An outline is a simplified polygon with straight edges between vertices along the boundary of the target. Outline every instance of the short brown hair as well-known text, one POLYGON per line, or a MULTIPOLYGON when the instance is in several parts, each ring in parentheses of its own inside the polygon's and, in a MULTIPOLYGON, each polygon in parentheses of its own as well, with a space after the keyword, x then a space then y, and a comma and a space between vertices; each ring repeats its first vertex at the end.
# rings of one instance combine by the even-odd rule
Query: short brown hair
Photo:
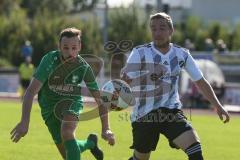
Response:
POLYGON ((59 42, 61 42, 62 38, 65 37, 71 38, 72 37, 78 36, 79 40, 81 40, 81 30, 80 30, 76 28, 72 27, 73 28, 67 28, 62 30, 59 37, 59 42))
POLYGON ((172 18, 167 14, 163 12, 161 12, 154 14, 150 15, 150 21, 154 19, 163 19, 167 20, 168 26, 172 29, 173 29, 173 25, 172 18))

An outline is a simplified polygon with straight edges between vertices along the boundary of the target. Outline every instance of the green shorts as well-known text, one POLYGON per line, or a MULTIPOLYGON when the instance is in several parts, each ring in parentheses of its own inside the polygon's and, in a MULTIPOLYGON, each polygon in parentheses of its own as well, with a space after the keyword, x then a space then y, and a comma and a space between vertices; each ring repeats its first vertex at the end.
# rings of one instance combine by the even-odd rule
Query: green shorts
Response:
POLYGON ((70 107, 56 108, 51 113, 50 112, 46 118, 46 115, 43 117, 45 121, 46 126, 47 126, 50 133, 53 139, 55 144, 59 144, 62 143, 61 132, 62 117, 66 114, 72 114, 79 118, 81 112, 83 108, 82 103, 76 102, 74 102, 70 107), (61 111, 58 111, 57 109, 61 109, 61 111), (56 109, 57 111, 55 111, 56 109))

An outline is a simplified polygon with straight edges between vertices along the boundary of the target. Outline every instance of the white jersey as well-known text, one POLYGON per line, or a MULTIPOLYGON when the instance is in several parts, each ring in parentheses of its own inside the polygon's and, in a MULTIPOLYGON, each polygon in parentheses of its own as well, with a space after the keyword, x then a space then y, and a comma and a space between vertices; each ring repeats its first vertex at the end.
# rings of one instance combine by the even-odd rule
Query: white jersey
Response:
POLYGON ((169 108, 171 109, 176 108, 180 109, 182 105, 179 98, 178 88, 179 84, 179 78, 181 70, 185 69, 190 76, 193 81, 199 80, 203 77, 202 73, 187 49, 174 45, 171 42, 169 51, 165 54, 163 54, 158 50, 154 46, 152 41, 151 43, 144 45, 136 47, 133 49, 127 61, 126 66, 122 70, 122 74, 126 74, 132 81, 130 84, 134 93, 136 99, 136 103, 134 107, 133 112, 131 116, 131 120, 135 121, 148 113, 153 110, 162 107, 169 108))

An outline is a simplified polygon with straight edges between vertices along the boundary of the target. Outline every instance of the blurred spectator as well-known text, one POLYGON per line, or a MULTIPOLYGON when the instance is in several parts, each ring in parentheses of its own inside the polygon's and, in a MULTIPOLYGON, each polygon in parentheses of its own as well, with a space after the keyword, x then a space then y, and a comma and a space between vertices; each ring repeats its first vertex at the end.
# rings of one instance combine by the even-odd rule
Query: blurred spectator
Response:
POLYGON ((32 60, 30 56, 29 56, 27 57, 26 57, 24 62, 21 64, 19 68, 20 82, 23 90, 21 96, 23 96, 27 88, 30 83, 31 79, 35 69, 34 65, 32 64, 32 60))
POLYGON ((215 48, 213 42, 211 38, 207 38, 205 39, 205 43, 204 50, 207 51, 212 52, 214 49, 215 48))
POLYGON ((21 50, 21 54, 24 59, 25 59, 30 56, 31 57, 32 57, 33 51, 33 49, 30 41, 28 40, 26 40, 24 45, 22 46, 21 50))
POLYGON ((184 102, 187 107, 194 108, 209 108, 210 104, 206 99, 199 91, 196 85, 190 80, 189 80, 188 84, 188 88, 187 93, 183 96, 185 96, 184 99, 185 97, 185 102, 184 102))
POLYGON ((184 46, 186 48, 190 50, 190 51, 194 51, 195 50, 195 46, 194 43, 192 43, 190 39, 187 38, 185 41, 184 46))
POLYGON ((190 94, 191 107, 193 108, 197 108, 199 104, 200 99, 200 95, 198 89, 195 84, 191 81, 189 79, 190 94))
POLYGON ((224 54, 228 52, 228 51, 227 47, 225 43, 222 39, 218 39, 216 43, 216 52, 220 54, 224 54))

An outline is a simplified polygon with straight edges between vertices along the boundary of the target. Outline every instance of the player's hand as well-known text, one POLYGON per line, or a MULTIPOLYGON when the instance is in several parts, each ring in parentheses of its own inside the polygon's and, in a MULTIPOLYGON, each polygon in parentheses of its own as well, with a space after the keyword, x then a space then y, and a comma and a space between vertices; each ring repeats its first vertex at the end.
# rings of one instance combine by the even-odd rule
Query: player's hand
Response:
POLYGON ((129 84, 131 83, 133 79, 132 79, 125 73, 124 72, 122 76, 121 74, 121 80, 122 80, 129 84))
POLYGON ((221 106, 217 106, 219 107, 216 107, 216 110, 219 117, 224 123, 226 123, 230 121, 230 116, 228 112, 221 106), (225 115, 225 121, 224 119, 223 115, 224 117, 225 115))
POLYGON ((107 143, 113 146, 115 144, 115 140, 114 135, 112 131, 108 129, 109 130, 102 131, 102 138, 107 141, 109 142, 107 143))
POLYGON ((18 123, 14 129, 10 132, 11 136, 11 140, 16 143, 23 137, 27 134, 29 125, 30 124, 21 122, 19 123, 18 123))
POLYGON ((119 107, 113 104, 112 103, 109 109, 112 111, 120 111, 124 109, 124 108, 119 107))

